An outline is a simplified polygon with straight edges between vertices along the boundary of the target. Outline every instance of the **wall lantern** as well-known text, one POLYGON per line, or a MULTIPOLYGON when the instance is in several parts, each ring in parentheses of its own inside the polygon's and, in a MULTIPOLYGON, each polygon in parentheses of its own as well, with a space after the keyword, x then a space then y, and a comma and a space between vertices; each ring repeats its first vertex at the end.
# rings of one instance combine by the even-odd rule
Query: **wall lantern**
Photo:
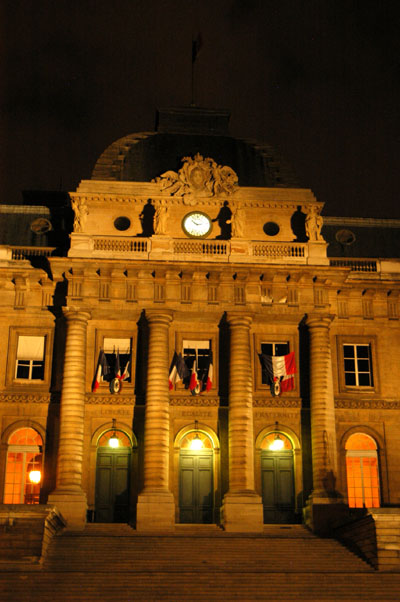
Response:
POLYGON ((114 431, 108 442, 109 446, 114 449, 119 447, 119 439, 116 434, 116 420, 114 417, 112 420, 112 427, 114 431))
MULTIPOLYGON (((284 447, 284 442, 280 437, 278 432, 277 431, 274 440, 269 446, 269 450, 274 451, 281 451, 284 447)), ((276 432, 278 428, 278 422, 276 422, 275 427, 276 432)))
MULTIPOLYGON (((198 432, 197 431, 195 436, 192 440, 190 444, 190 448, 194 451, 198 451, 202 449, 203 447, 203 443, 199 436, 198 432)), ((198 422, 196 419, 195 424, 195 430, 198 431, 198 422)))

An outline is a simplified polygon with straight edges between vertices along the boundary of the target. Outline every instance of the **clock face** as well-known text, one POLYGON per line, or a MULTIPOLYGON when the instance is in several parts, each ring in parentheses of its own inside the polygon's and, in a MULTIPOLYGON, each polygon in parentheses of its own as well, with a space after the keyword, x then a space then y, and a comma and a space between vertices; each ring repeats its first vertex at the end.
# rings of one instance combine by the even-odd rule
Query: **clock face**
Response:
POLYGON ((201 212, 196 211, 188 214, 183 218, 182 225, 184 231, 188 236, 193 237, 204 237, 208 235, 211 231, 212 227, 212 223, 210 218, 205 214, 201 212))

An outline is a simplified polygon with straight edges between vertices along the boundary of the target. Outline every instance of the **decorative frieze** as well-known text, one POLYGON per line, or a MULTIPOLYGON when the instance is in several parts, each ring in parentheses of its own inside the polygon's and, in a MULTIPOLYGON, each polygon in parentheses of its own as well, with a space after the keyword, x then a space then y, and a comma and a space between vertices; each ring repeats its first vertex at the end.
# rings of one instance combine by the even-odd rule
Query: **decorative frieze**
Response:
POLYGON ((188 397, 170 397, 170 406, 182 406, 205 407, 218 406, 220 405, 220 401, 218 397, 212 398, 201 396, 192 396, 188 397))
POLYGON ((286 398, 282 397, 275 396, 270 398, 263 398, 253 399, 253 407, 266 407, 271 408, 269 407, 292 408, 301 408, 302 404, 301 399, 286 398))
POLYGON ((400 400, 389 401, 385 400, 352 399, 351 400, 339 399, 335 399, 335 408, 346 409, 376 409, 399 410, 400 408, 400 400))
POLYGON ((131 395, 112 394, 108 395, 97 395, 91 394, 85 396, 85 404, 90 405, 124 405, 135 406, 135 397, 131 395))
POLYGON ((49 404, 51 400, 51 402, 59 402, 60 398, 59 394, 54 395, 54 394, 47 393, 39 394, 0 394, 0 403, 20 403, 49 404))

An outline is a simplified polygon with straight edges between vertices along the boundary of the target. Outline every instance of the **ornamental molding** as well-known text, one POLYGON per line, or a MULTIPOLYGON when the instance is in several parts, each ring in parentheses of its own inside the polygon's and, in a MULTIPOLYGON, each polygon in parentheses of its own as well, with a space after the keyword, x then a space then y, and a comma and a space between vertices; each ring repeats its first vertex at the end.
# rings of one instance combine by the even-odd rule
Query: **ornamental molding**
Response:
POLYGON ((169 194, 182 197, 186 195, 198 197, 210 197, 222 195, 232 195, 238 188, 238 176, 231 167, 218 165, 212 158, 204 158, 198 153, 193 157, 185 157, 182 159, 183 165, 179 171, 175 172, 171 170, 164 173, 152 181, 159 184, 160 190, 169 194))
POLYGON ((53 402, 59 402, 60 396, 59 394, 53 394, 45 393, 43 394, 0 394, 0 403, 37 403, 48 404, 52 401, 53 402))
POLYGON ((85 404, 89 405, 116 405, 135 406, 136 398, 132 395, 126 396, 118 394, 112 395, 86 395, 85 404))
POLYGON ((396 410, 400 410, 400 401, 398 400, 389 401, 383 400, 367 400, 363 399, 357 400, 350 400, 337 399, 335 402, 335 407, 339 409, 379 409, 396 410))
POLYGON ((301 408, 302 406, 301 399, 283 398, 275 396, 271 398, 253 399, 253 407, 263 407, 268 408, 272 407, 289 408, 301 408))
POLYGON ((213 398, 198 396, 193 396, 189 397, 170 397, 170 406, 195 406, 208 407, 219 406, 219 398, 213 398))

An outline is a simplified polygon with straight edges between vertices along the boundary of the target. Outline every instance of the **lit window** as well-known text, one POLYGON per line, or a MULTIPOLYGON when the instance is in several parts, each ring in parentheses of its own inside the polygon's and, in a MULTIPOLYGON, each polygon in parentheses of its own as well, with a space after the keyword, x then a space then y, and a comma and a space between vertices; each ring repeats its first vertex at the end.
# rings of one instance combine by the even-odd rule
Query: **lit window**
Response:
POLYGON ((344 364, 345 384, 346 386, 369 387, 373 387, 373 379, 371 357, 371 350, 369 344, 343 344, 343 350, 344 364))
POLYGON ((19 336, 18 338, 17 355, 15 373, 15 379, 34 380, 44 380, 44 362, 45 340, 45 336, 19 336))
MULTIPOLYGON (((265 342, 261 344, 261 354, 271 356, 283 356, 289 353, 289 342, 265 342)), ((270 384, 268 375, 265 370, 262 370, 262 384, 270 384)))
POLYGON ((129 375, 124 380, 127 382, 131 382, 131 374, 132 370, 131 361, 131 338, 104 338, 104 352, 110 371, 110 378, 114 378, 117 355, 118 352, 119 358, 121 373, 122 376, 126 368, 129 375))
POLYGON ((356 433, 349 438, 346 444, 346 464, 348 495, 348 502, 350 507, 367 508, 380 506, 379 485, 379 477, 377 447, 375 441, 367 435, 362 433, 356 433))
POLYGON ((38 504, 40 500, 40 489, 43 475, 42 466, 42 439, 39 434, 33 428, 21 428, 14 432, 9 438, 3 503, 8 504, 38 504))

